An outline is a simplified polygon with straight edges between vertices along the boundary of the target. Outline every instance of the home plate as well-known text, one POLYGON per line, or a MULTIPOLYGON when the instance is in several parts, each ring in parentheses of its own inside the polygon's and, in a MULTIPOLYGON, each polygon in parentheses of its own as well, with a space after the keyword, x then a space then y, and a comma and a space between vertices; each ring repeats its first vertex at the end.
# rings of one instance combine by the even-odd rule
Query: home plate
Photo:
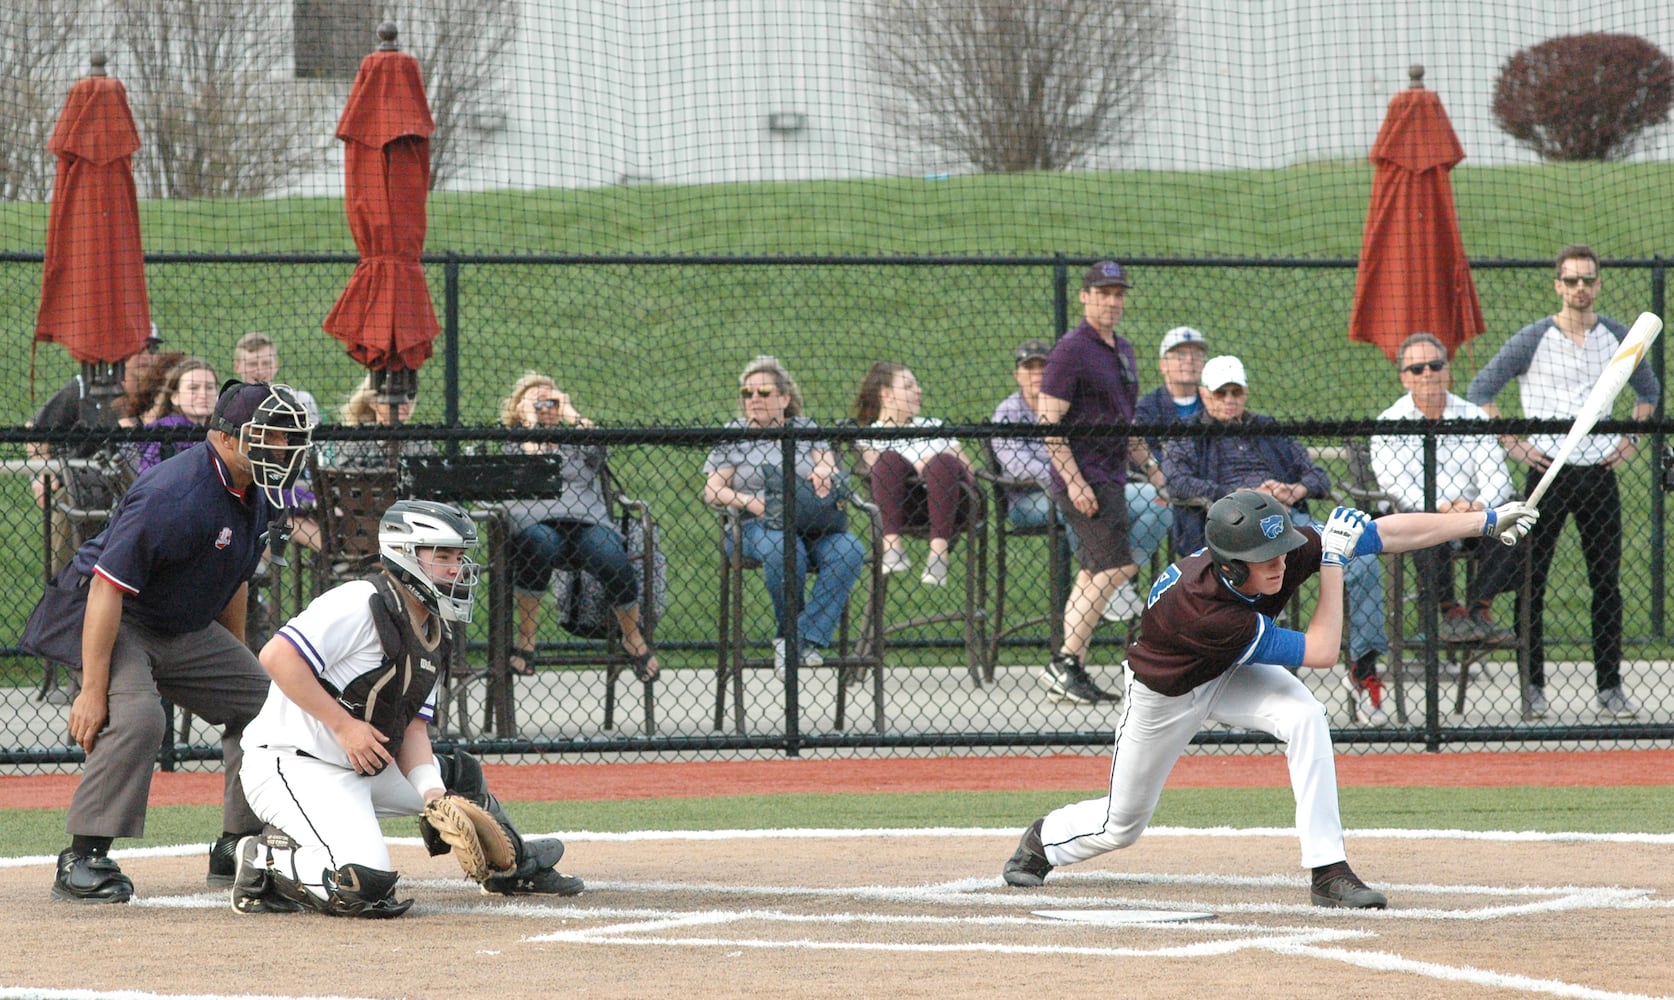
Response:
POLYGON ((1216 914, 1205 912, 1166 910, 1113 909, 1087 909, 1083 910, 1049 910, 1031 911, 1037 916, 1064 921, 1103 925, 1121 925, 1195 921, 1215 919, 1216 914))

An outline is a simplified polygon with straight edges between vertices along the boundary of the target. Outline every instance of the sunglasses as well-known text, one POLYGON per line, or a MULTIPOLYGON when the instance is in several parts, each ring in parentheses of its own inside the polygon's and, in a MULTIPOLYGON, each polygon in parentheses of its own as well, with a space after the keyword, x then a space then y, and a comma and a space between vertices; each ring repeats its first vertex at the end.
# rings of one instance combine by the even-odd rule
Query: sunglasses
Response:
POLYGON ((777 394, 778 390, 770 388, 758 388, 753 390, 748 388, 740 389, 740 397, 747 400, 753 396, 760 398, 765 398, 773 396, 777 394))
POLYGON ((1422 374, 1427 370, 1431 372, 1440 372, 1448 366, 1448 361, 1441 359, 1403 366, 1403 371, 1409 374, 1417 376, 1422 374))
POLYGON ((1588 275, 1560 276, 1559 280, 1566 286, 1572 288, 1582 285, 1589 287, 1596 285, 1598 278, 1598 274, 1588 275))
POLYGON ((551 410, 557 408, 558 404, 557 400, 547 399, 542 399, 534 403, 534 408, 538 411, 542 411, 551 410))

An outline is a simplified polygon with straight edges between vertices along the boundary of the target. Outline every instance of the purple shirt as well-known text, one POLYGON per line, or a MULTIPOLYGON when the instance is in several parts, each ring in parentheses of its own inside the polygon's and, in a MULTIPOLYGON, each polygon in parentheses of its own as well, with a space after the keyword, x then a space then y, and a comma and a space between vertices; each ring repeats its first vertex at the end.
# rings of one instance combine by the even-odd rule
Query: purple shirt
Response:
MULTIPOLYGON (((1058 341, 1048 358, 1042 381, 1042 392, 1070 404, 1061 422, 1067 425, 1108 425, 1125 426, 1132 423, 1138 392, 1137 364, 1133 347, 1124 337, 1114 335, 1114 346, 1107 345, 1095 330, 1085 321, 1058 341)), ((1082 476, 1088 483, 1127 483, 1128 445, 1126 436, 1104 437, 1071 437, 1069 446, 1082 476)), ((1064 494, 1066 487, 1054 466, 1051 475, 1051 491, 1064 494)))

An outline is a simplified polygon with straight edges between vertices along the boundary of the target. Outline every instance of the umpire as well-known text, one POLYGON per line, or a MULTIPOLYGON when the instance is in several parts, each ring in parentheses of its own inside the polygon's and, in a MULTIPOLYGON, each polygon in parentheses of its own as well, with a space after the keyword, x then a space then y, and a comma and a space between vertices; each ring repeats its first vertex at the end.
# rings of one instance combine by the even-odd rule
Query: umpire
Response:
POLYGON ((66 570, 49 586, 25 630, 24 649, 81 667, 81 686, 68 715, 69 734, 88 756, 66 820, 72 844, 59 855, 52 894, 56 899, 89 903, 127 902, 134 886, 108 854, 114 838, 142 836, 154 758, 168 725, 160 696, 223 728, 225 778, 223 835, 211 849, 209 884, 231 885, 237 837, 262 828, 246 802, 239 776, 241 732, 263 705, 269 678, 244 642, 247 583, 258 564, 269 519, 299 475, 311 443, 311 422, 289 387, 231 381, 224 385, 212 415, 205 445, 188 449, 141 475, 117 506, 105 531, 82 546, 66 570))

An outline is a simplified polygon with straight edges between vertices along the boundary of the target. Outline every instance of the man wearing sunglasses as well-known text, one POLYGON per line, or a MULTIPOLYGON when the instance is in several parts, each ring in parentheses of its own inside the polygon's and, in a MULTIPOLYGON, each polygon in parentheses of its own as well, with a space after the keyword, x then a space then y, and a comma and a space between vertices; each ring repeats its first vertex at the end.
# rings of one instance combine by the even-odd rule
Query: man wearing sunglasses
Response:
MULTIPOLYGON (((1583 439, 1556 477, 1541 503, 1542 517, 1530 535, 1532 566, 1527 706, 1533 719, 1546 715, 1542 613, 1547 576, 1566 518, 1575 517, 1591 592, 1591 629, 1599 713, 1607 718, 1636 719, 1639 709, 1623 689, 1620 671, 1623 607, 1619 584, 1621 545, 1621 502, 1614 469, 1635 457, 1638 435, 1592 434, 1583 439)), ((1570 245, 1558 253, 1554 288, 1562 304, 1560 310, 1527 326, 1512 336, 1471 382, 1466 396, 1493 417, 1501 415, 1493 400, 1513 378, 1517 379, 1523 416, 1569 421, 1576 415, 1628 331, 1628 326, 1593 309, 1602 287, 1598 255, 1586 245, 1570 245)), ((1563 437, 1561 433, 1501 438, 1510 457, 1529 466, 1526 490, 1534 489, 1563 437)), ((1642 361, 1629 379, 1635 394, 1632 418, 1641 422, 1652 416, 1661 388, 1647 361, 1642 361)))
MULTIPOLYGON (((1420 436, 1374 435, 1369 442, 1372 464, 1379 486, 1393 496, 1400 511, 1470 512, 1488 509, 1506 502, 1513 492, 1502 447, 1492 435, 1448 434, 1435 439, 1435 506, 1425 504, 1424 439, 1420 436)), ((1494 596, 1514 587, 1524 548, 1457 541, 1413 552, 1420 589, 1426 599, 1436 600, 1441 613, 1439 636, 1443 642, 1504 646, 1515 644, 1515 633, 1494 623, 1489 610, 1494 596), (1466 552, 1479 561, 1463 606, 1454 601, 1454 556, 1466 552)), ((1400 382, 1409 391, 1379 416, 1384 421, 1484 420, 1487 415, 1481 408, 1450 392, 1452 375, 1446 347, 1433 334, 1415 332, 1402 343, 1396 355, 1400 382)))

